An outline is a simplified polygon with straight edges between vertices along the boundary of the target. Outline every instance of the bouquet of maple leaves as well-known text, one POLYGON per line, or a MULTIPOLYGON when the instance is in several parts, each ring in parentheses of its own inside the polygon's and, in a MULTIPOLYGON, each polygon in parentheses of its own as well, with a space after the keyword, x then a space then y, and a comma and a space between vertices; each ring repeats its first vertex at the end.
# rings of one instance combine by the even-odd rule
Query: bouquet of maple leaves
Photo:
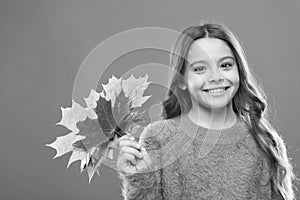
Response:
POLYGON ((53 159, 72 151, 67 167, 72 163, 81 160, 80 171, 87 171, 90 183, 95 171, 99 175, 100 164, 108 158, 113 159, 113 148, 116 147, 117 139, 126 134, 133 134, 140 126, 140 122, 144 122, 143 117, 145 111, 140 111, 139 107, 152 96, 142 96, 150 83, 147 81, 148 75, 136 79, 132 74, 127 80, 113 76, 106 85, 102 84, 103 88, 102 92, 98 93, 92 89, 88 97, 84 98, 87 107, 84 108, 73 100, 71 108, 61 108, 62 114, 62 120, 56 124, 65 127, 71 131, 66 135, 57 137, 55 141, 50 144, 45 145, 53 148, 57 151, 53 159))

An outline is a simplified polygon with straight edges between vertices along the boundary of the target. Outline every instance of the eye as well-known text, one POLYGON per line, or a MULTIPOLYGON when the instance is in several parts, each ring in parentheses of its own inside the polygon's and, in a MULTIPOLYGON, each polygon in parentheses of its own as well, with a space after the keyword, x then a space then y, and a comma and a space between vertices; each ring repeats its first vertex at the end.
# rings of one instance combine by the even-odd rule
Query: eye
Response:
POLYGON ((206 70, 207 69, 203 66, 195 66, 194 68, 193 66, 193 71, 198 72, 202 72, 206 70))
POLYGON ((233 65, 232 63, 223 63, 221 66, 221 67, 226 69, 230 69, 233 65))

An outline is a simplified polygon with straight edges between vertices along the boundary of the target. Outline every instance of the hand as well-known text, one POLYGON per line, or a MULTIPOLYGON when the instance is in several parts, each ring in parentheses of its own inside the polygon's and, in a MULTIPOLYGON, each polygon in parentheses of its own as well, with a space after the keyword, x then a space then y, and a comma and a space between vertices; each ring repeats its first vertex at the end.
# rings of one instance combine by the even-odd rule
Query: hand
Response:
POLYGON ((137 173, 149 169, 151 162, 150 156, 149 155, 144 147, 141 147, 141 144, 134 140, 134 137, 128 135, 124 135, 118 139, 118 145, 120 149, 119 158, 118 156, 117 164, 117 168, 122 171, 128 173, 137 173))

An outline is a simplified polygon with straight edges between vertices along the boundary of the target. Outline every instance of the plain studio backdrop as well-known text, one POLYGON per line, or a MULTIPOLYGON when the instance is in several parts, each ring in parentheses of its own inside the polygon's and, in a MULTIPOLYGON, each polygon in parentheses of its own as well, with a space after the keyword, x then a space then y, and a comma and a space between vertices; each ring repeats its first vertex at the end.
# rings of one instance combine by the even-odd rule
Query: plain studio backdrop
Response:
MULTIPOLYGON (((300 165, 300 111, 299 107, 300 97, 299 59, 300 45, 300 2, 296 0, 286 1, 275 0, 261 1, 182 1, 166 0, 144 1, 99 1, 59 0, 55 1, 37 0, 7 0, 0 3, 0 121, 1 132, 0 147, 0 174, 1 180, 0 199, 22 199, 75 200, 80 199, 99 200, 121 199, 121 184, 114 169, 102 165, 100 170, 101 176, 95 176, 89 185, 86 173, 79 174, 79 162, 72 164, 69 169, 65 169, 70 154, 53 160, 56 150, 45 147, 46 143, 53 142, 56 137, 66 134, 67 130, 60 126, 54 126, 61 118, 60 106, 69 108, 71 104, 73 86, 77 72, 81 64, 88 54, 100 43, 115 34, 135 28, 144 27, 161 27, 181 31, 188 26, 207 21, 223 23, 235 33, 241 41, 249 61, 267 94, 272 122, 285 140, 289 154, 295 167, 295 173, 299 175, 300 165)), ((157 50, 146 49, 122 55, 109 66, 116 74, 120 66, 125 67, 151 63, 168 64, 168 53, 157 50)), ((157 69, 156 74, 161 75, 157 69)))

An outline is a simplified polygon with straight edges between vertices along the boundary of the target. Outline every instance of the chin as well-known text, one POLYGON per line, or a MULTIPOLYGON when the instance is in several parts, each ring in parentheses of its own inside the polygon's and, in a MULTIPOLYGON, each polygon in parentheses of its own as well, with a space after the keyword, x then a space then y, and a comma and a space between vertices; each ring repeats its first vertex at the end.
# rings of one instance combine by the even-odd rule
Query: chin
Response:
POLYGON ((209 109, 213 109, 211 110, 216 109, 223 109, 229 106, 230 106, 230 102, 225 102, 227 103, 212 104, 206 104, 205 107, 209 109))

